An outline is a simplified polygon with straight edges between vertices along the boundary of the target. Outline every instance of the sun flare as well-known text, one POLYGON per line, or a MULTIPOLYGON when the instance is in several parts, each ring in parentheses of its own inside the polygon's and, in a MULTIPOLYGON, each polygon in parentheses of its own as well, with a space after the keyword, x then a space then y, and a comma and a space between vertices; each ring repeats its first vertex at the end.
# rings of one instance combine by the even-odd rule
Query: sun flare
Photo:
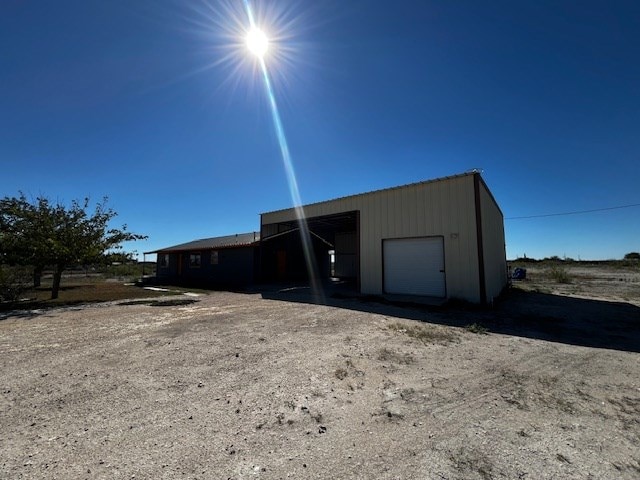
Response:
POLYGON ((248 50, 259 58, 263 58, 267 51, 269 46, 269 42, 267 36, 263 31, 256 27, 253 27, 248 33, 246 37, 246 43, 248 50))

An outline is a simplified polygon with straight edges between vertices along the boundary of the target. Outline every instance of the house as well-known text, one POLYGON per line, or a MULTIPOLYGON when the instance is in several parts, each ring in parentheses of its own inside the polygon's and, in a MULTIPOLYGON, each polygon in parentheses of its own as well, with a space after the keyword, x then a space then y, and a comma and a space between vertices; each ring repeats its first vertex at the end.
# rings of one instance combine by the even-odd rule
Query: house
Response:
POLYGON ((199 240, 151 252, 158 254, 157 276, 159 281, 196 282, 223 286, 267 282, 286 282, 308 280, 310 275, 321 279, 336 278, 350 280, 360 293, 376 295, 387 294, 466 300, 473 303, 488 304, 508 285, 503 214, 478 171, 467 173, 354 195, 261 214, 260 232, 199 240))
POLYGON ((252 284, 258 280, 259 239, 259 233, 255 232, 201 239, 145 253, 157 253, 156 277, 158 282, 165 283, 199 285, 215 287, 240 287, 252 284))

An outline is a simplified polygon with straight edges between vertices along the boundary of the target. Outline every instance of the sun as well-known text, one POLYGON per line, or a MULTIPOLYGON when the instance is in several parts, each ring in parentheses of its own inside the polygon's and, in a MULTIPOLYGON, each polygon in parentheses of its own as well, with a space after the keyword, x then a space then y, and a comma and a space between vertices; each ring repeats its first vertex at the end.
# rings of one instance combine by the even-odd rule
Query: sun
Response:
POLYGON ((269 41, 265 33, 261 29, 254 27, 247 33, 246 40, 246 44, 249 51, 262 60, 268 49, 269 45, 269 41))
POLYGON ((194 5, 194 15, 186 16, 188 31, 202 41, 202 52, 205 63, 187 75, 194 75, 206 70, 215 69, 225 74, 220 80, 215 82, 215 90, 221 90, 229 87, 231 91, 241 87, 251 90, 262 89, 263 76, 261 64, 269 67, 269 73, 273 88, 282 90, 284 95, 288 95, 289 85, 297 82, 291 81, 306 73, 308 69, 298 68, 304 59, 307 64, 308 56, 304 51, 313 44, 306 43, 304 32, 314 27, 315 18, 323 18, 317 14, 316 7, 309 7, 306 2, 268 2, 257 0, 198 0, 194 2, 183 2, 194 5))

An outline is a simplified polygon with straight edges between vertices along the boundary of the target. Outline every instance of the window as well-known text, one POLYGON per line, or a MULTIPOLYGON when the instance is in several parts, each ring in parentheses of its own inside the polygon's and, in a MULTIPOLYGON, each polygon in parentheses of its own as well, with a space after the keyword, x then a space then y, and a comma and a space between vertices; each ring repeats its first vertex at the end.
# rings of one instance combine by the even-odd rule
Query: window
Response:
POLYGON ((216 265, 219 263, 219 259, 218 252, 217 250, 213 250, 211 253, 211 263, 212 265, 216 265))
POLYGON ((160 254, 160 259, 159 264, 161 268, 168 268, 169 266, 169 254, 160 254))
POLYGON ((189 264, 190 268, 196 268, 200 267, 201 263, 201 257, 200 253, 193 253, 189 255, 189 264))

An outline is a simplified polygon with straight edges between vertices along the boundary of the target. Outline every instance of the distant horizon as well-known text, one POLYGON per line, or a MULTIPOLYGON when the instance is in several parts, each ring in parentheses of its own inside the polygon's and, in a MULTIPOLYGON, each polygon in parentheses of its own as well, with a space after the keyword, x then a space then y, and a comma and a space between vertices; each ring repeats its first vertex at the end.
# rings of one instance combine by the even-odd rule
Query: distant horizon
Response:
MULTIPOLYGON (((528 256, 524 257, 507 258, 507 262, 512 262, 524 259, 538 262, 547 261, 557 261, 557 260, 565 262, 597 262, 620 261, 630 261, 623 258, 624 254, 622 258, 602 258, 598 259, 590 258, 573 258, 568 256, 564 257, 557 255, 553 255, 542 258, 537 258, 528 256)), ((626 252, 629 253, 635 253, 633 252, 626 252)))
MULTIPOLYGON (((537 261, 535 262, 552 261, 556 261, 555 256, 559 260, 565 262, 585 263, 594 262, 605 262, 612 261, 617 262, 630 261, 623 258, 603 258, 599 259, 587 258, 576 258, 568 257, 564 258, 558 255, 551 255, 551 256, 540 258, 526 256, 526 260, 537 261)), ((153 254, 147 254, 146 263, 154 263, 158 260, 155 259, 156 255, 155 253, 153 254), (152 260, 151 257, 155 257, 152 260)), ((525 257, 515 257, 511 258, 507 257, 507 262, 515 262, 524 258, 525 257)), ((137 260, 138 264, 143 262, 142 255, 141 254, 137 260)), ((626 252, 630 254, 635 252, 626 252)))

